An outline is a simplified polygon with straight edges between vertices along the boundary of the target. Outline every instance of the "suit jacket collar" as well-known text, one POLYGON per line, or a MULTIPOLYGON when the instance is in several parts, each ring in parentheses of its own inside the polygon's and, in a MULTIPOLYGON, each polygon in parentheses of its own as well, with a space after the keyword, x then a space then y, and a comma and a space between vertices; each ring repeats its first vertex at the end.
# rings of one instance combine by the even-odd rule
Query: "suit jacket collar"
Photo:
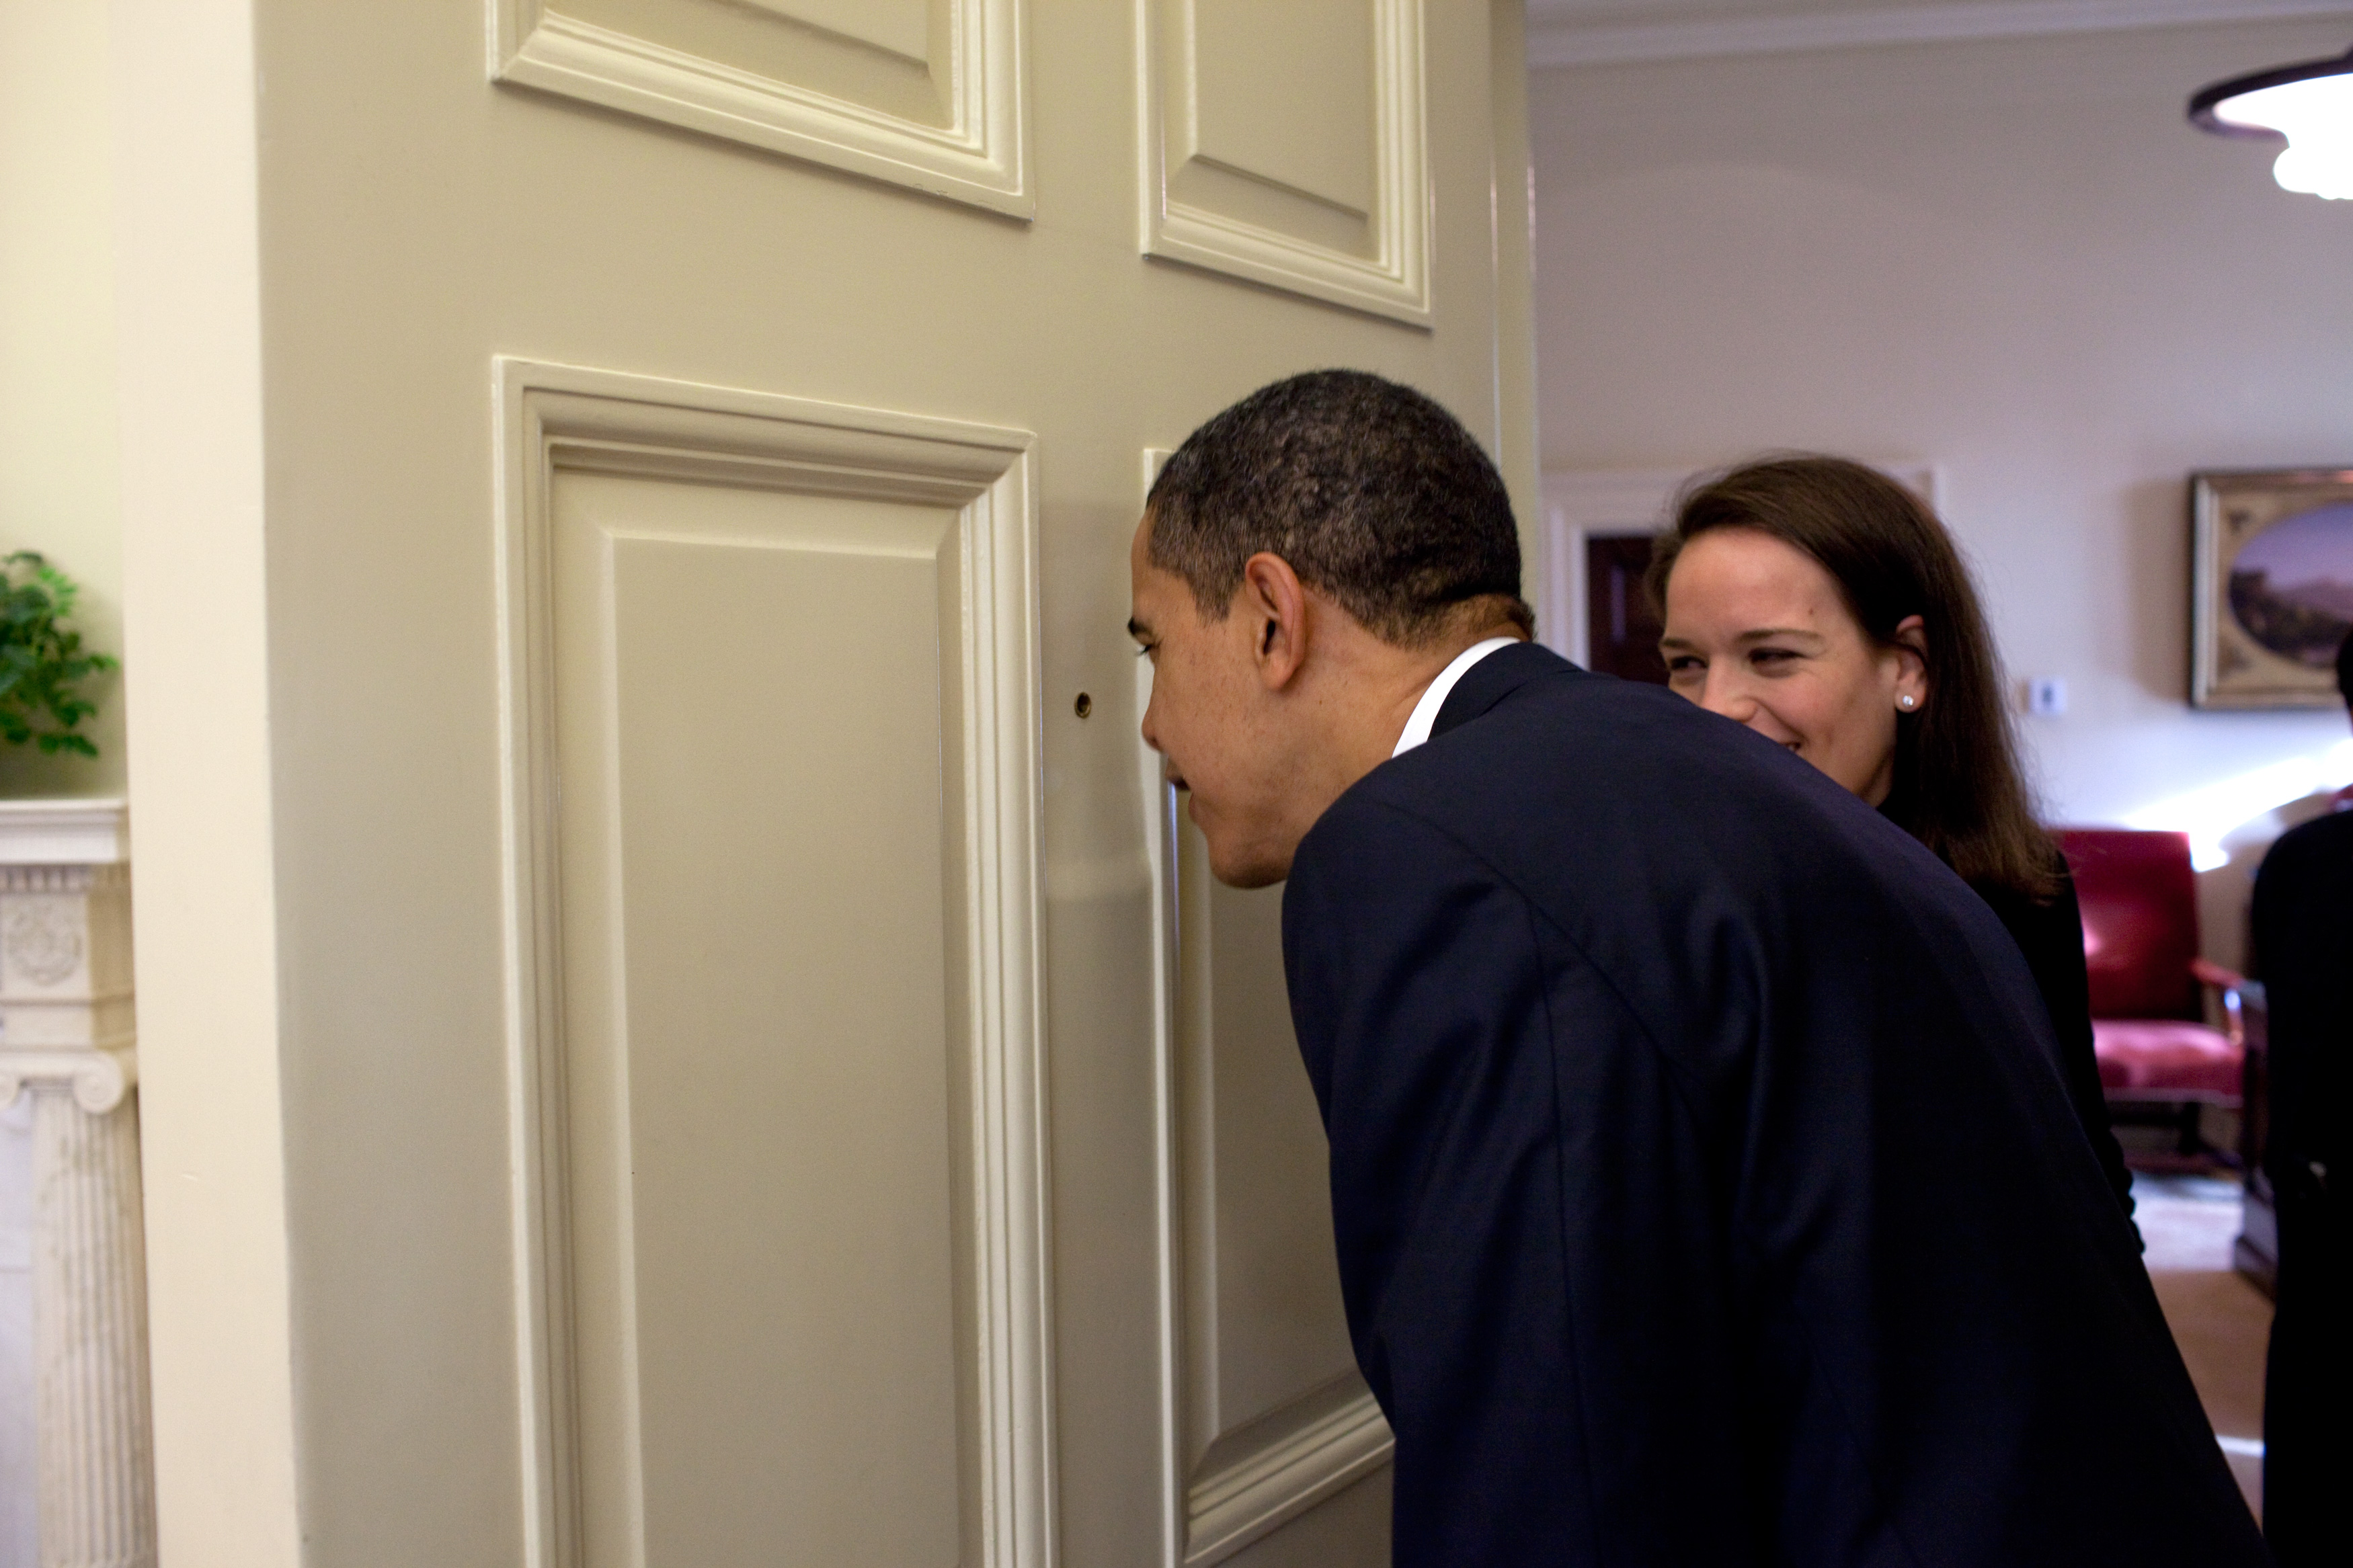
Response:
POLYGON ((1502 648, 1482 659, 1461 676, 1441 707, 1430 731, 1432 741, 1490 710, 1521 686, 1541 676, 1578 668, 1538 643, 1525 642, 1513 647, 1502 648))

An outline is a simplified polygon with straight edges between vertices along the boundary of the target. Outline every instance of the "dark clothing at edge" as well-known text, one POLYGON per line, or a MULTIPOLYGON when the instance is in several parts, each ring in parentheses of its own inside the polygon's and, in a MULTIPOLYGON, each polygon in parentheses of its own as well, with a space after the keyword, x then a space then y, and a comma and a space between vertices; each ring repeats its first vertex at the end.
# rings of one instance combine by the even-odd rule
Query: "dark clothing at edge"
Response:
POLYGON ((2134 1213, 2130 1174, 2111 1121, 2094 1047, 2082 915, 2074 883, 2062 867, 2062 890, 2046 903, 2006 887, 1972 884, 2015 941, 2031 973, 2053 1028, 2063 1079, 2081 1128, 2098 1159, 2105 1178, 2128 1219, 2134 1213))
POLYGON ((2017 947, 1981 900, 1903 831, 1788 752, 1660 689, 1595 677, 1530 644, 1473 666, 1443 706, 1432 742, 1378 767, 1338 800, 1301 844, 1284 899, 1284 948, 1296 1031, 1330 1137, 1335 1237, 1356 1359, 1395 1430, 1394 1561, 1403 1568, 1600 1563, 1978 1568, 2130 1562, 2137 1568, 2257 1568, 2267 1557, 2170 1341, 2126 1226, 2070 1106, 2044 1005, 2017 947))
POLYGON ((2253 939, 2267 996, 2270 1118, 2264 1152, 2278 1217, 2278 1269, 2264 1405, 2264 1530, 2282 1568, 2341 1568, 2353 1562, 2353 1479, 2347 1463, 2346 1421, 2353 1404, 2353 812, 2339 812, 2293 828, 2272 847, 2258 872, 2253 901, 2253 939))

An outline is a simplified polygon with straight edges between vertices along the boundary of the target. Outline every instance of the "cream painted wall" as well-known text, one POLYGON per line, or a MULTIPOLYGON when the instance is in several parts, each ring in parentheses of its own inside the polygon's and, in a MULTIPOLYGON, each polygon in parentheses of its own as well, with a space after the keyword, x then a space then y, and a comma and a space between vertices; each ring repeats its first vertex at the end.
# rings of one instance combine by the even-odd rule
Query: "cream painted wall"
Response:
MULTIPOLYGON (((79 582, 83 590, 76 620, 90 647, 120 654, 121 644, 121 542, 117 475, 111 157, 107 71, 107 10, 95 0, 0 0, 0 551, 36 549, 79 582)), ((100 749, 98 760, 43 756, 31 747, 0 747, 0 796, 121 795, 125 779, 121 675, 91 681, 101 712, 84 727, 100 749)))
MULTIPOLYGON (((121 651, 121 547, 117 484, 111 156, 108 108, 106 8, 91 0, 0 0, 0 552, 36 549, 77 579, 84 589, 75 621, 92 648, 121 651)), ((30 1269, 31 1144, 28 1095, 0 1117, 0 1563, 31 1563, 36 1547, 30 1269)), ((100 714, 84 726, 101 752, 98 760, 44 756, 32 747, 0 746, 0 797, 121 795, 126 782, 120 676, 100 676, 86 689, 100 701, 100 714)))
MULTIPOLYGON (((2198 712, 2187 707, 2187 472, 2197 468, 2353 462, 2353 207, 2281 193, 2263 150, 2197 134, 2182 118, 2191 90, 2235 72, 2343 51, 2346 26, 2295 22, 1538 71, 1532 79, 1544 454, 1546 469, 1697 467, 1783 446, 1938 464, 1945 515, 1974 560, 2011 674, 2067 679, 2069 713, 2023 721, 2052 820, 2107 823, 2346 738, 2344 714, 2198 712)), ((2233 870, 2208 878, 2207 947, 2226 961, 2239 954, 2237 896, 2266 823, 2250 825, 2233 870)))

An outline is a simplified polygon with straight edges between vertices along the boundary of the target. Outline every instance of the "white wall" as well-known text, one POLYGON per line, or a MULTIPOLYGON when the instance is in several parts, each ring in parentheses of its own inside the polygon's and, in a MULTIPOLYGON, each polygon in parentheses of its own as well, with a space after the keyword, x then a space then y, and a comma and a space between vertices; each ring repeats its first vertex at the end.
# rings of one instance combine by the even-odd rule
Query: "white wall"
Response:
MULTIPOLYGON (((95 0, 0 0, 0 553, 27 548, 40 552, 83 586, 76 621, 89 648, 121 653, 121 542, 116 466, 114 288, 106 7, 95 0)), ((0 747, 0 797, 120 795, 125 781, 120 675, 97 676, 86 689, 101 703, 99 716, 82 726, 100 749, 98 760, 42 756, 33 746, 0 747)))
MULTIPOLYGON (((0 552, 37 549, 83 585, 76 623, 90 647, 120 652, 121 556, 116 461, 112 245, 106 8, 93 0, 0 0, 0 552)), ((0 1114, 0 1563, 31 1563, 36 1547, 30 1274, 30 1096, 0 1114)), ((0 797, 121 795, 125 780, 120 676, 100 676, 85 689, 100 701, 100 716, 83 725, 101 752, 95 762, 0 744, 0 797)))
MULTIPOLYGON (((2187 707, 2188 548, 2185 475, 2193 468, 2353 461, 2353 206, 2279 192, 2263 149, 2199 134, 2183 119, 2189 93, 2225 75, 2344 51, 2345 23, 2272 23, 1544 70, 1533 79, 1542 421, 1546 469, 1699 467, 1782 446, 1936 462, 1945 515, 1975 563, 2011 674, 2066 679, 2067 716, 2023 721, 2052 820, 2105 824, 2282 759, 2321 752, 2348 734, 2344 714, 2197 712, 2187 707)), ((2247 855, 2207 888, 2208 951, 2234 958, 2247 855)))

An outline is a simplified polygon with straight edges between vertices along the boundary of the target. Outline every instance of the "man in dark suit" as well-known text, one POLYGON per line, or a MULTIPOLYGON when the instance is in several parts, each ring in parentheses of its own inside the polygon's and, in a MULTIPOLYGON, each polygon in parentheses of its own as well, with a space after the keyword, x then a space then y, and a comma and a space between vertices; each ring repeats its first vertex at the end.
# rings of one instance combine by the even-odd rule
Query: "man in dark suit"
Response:
POLYGON ((2261 1564, 2265 1555, 2164 1326, 2126 1226, 2068 1103, 2041 999, 2014 945, 1981 901, 1915 841, 1787 751, 1663 691, 1588 674, 1529 642, 1510 506, 1495 470, 1461 426, 1421 395, 1366 374, 1322 372, 1266 387, 1196 431, 1157 480, 1133 550, 1134 633, 1156 664, 1144 732, 1190 794, 1218 876, 1250 887, 1286 878, 1284 949, 1295 1026, 1331 1140, 1332 1204, 1355 1352, 1396 1432, 1394 1559, 1418 1568, 1517 1564, 2261 1564))
MULTIPOLYGON (((2353 1223, 2346 1193, 2353 1173, 2353 810, 2339 810, 2290 830, 2266 854, 2256 880, 2252 909, 2255 951, 2268 997, 2270 1119, 2264 1157, 2275 1196, 2279 1249, 2276 1301, 2268 1359, 2264 1415, 2264 1531, 2282 1568, 2340 1568, 2353 1561, 2353 1468, 2347 1463, 2348 1416, 2353 1416, 2353 1223)), ((2353 708, 2353 636, 2337 655, 2339 692, 2353 708)))

